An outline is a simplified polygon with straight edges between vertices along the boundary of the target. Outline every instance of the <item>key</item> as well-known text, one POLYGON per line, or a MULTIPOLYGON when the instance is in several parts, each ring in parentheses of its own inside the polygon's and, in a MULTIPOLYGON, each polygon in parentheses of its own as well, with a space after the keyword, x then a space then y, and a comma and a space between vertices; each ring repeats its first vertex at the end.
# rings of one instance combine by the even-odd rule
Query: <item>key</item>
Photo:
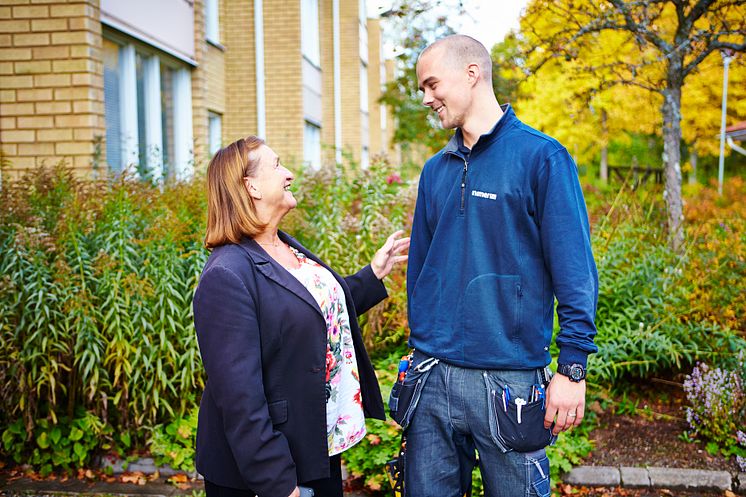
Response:
POLYGON ((520 425, 522 421, 521 415, 522 411, 522 407, 528 403, 523 399, 519 397, 515 399, 515 403, 517 408, 517 420, 520 425))

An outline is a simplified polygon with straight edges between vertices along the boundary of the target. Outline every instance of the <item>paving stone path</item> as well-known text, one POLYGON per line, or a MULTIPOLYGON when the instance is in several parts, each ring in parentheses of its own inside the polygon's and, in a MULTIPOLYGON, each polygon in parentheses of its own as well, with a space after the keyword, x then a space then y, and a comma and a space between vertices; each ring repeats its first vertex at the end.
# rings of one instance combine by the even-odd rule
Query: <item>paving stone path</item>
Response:
MULTIPOLYGON (((726 471, 715 471, 688 469, 653 467, 580 466, 575 468, 564 476, 563 481, 572 485, 641 488, 659 488, 701 491, 731 491, 746 496, 746 473, 732 474, 726 471)), ((198 480, 180 488, 167 482, 166 478, 178 472, 166 466, 157 468, 151 458, 144 458, 126 465, 127 472, 139 471, 145 474, 151 474, 158 470, 160 477, 143 485, 127 483, 88 482, 75 479, 65 481, 55 480, 34 480, 23 478, 7 481, 0 475, 0 495, 12 496, 21 495, 47 496, 64 495, 88 495, 105 494, 118 496, 147 497, 166 497, 189 496, 204 489, 202 481, 198 480)), ((122 461, 112 460, 104 460, 101 465, 110 467, 113 474, 122 474, 125 470, 125 466, 122 461)), ((345 497, 367 497, 363 492, 347 493, 345 497)))

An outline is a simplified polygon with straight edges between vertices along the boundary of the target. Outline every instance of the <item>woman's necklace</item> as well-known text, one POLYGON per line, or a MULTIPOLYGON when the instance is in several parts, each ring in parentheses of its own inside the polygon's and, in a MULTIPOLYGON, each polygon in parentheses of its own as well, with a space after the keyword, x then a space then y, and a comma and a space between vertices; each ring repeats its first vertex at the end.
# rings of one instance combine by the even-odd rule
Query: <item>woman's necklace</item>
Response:
POLYGON ((267 243, 259 242, 259 241, 255 239, 255 240, 259 245, 266 246, 279 247, 282 242, 281 241, 277 236, 276 239, 271 242, 267 243))

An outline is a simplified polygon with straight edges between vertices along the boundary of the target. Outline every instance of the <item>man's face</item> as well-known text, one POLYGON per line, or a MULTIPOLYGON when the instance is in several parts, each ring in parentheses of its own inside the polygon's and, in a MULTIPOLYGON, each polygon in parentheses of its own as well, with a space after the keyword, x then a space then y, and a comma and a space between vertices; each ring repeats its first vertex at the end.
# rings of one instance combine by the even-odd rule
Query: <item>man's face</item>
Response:
POLYGON ((452 129, 458 127, 462 127, 471 107, 472 86, 469 81, 467 68, 458 69, 455 64, 445 59, 446 52, 440 48, 435 48, 422 56, 417 64, 417 74, 419 89, 424 93, 422 103, 436 112, 444 129, 452 129))

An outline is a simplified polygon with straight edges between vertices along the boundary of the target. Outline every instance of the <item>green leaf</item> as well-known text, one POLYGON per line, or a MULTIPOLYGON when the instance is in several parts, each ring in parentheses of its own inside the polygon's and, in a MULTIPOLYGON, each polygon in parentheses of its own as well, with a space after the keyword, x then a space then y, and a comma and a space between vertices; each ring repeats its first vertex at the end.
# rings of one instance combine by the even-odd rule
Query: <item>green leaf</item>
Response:
POLYGON ((80 440, 83 436, 84 432, 79 429, 75 427, 72 427, 68 438, 72 441, 76 441, 80 440))
POLYGON ((52 430, 50 434, 50 438, 53 443, 53 444, 57 445, 62 437, 62 433, 59 427, 55 426, 52 430))
POLYGON ((76 442, 73 447, 73 450, 80 462, 84 461, 87 455, 86 449, 81 444, 76 442))
POLYGON ((43 449, 47 449, 49 446, 49 442, 47 432, 42 432, 40 436, 37 437, 36 441, 38 446, 43 449))

